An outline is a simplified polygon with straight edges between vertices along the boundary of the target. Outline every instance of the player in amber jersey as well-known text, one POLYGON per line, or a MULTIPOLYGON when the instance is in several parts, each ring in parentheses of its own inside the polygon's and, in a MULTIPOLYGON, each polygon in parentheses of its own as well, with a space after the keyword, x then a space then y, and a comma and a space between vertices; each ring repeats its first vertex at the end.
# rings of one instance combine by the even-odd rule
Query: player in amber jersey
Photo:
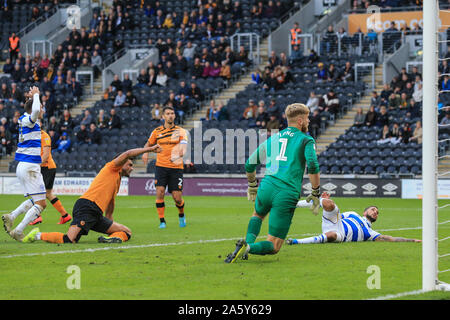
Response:
POLYGON ((23 238, 22 242, 28 243, 40 240, 51 243, 77 243, 82 235, 87 235, 90 230, 105 234, 108 236, 100 236, 97 240, 101 243, 121 243, 130 239, 131 235, 131 230, 127 227, 112 220, 115 206, 115 199, 120 187, 122 176, 129 177, 133 169, 133 158, 138 156, 147 152, 160 152, 161 148, 157 145, 147 148, 142 148, 132 149, 125 152, 116 157, 102 168, 91 184, 89 188, 76 202, 73 208, 73 220, 66 234, 59 232, 40 232, 38 228, 34 228, 28 235, 23 238))
MULTIPOLYGON (((41 173, 43 177, 46 191, 46 198, 61 215, 60 219, 58 224, 63 224, 71 220, 72 218, 67 212, 61 202, 52 192, 53 187, 56 174, 56 164, 52 158, 51 149, 51 139, 49 135, 43 130, 41 130, 41 157, 42 161, 41 166, 41 173)), ((42 222, 42 216, 40 216, 30 223, 30 225, 34 225, 42 222)))
MULTIPOLYGON (((163 107, 162 117, 164 120, 164 125, 160 126, 153 130, 145 146, 146 147, 152 146, 158 144, 164 150, 157 154, 155 173, 156 199, 156 206, 160 221, 160 228, 166 228, 166 223, 164 214, 165 208, 164 198, 166 187, 171 194, 179 213, 179 227, 186 227, 186 218, 184 212, 184 201, 182 197, 183 181, 183 157, 187 149, 187 136, 184 129, 174 124, 175 114, 173 107, 163 107)), ((146 166, 148 162, 148 154, 144 154, 142 158, 146 166)))

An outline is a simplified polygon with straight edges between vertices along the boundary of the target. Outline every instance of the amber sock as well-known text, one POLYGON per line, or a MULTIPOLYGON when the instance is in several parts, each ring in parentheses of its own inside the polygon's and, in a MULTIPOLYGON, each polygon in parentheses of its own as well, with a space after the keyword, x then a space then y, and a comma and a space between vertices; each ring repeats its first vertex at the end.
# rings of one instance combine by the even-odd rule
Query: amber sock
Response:
POLYGON ((110 233, 109 237, 115 237, 119 238, 124 242, 129 240, 130 238, 130 236, 125 232, 115 232, 111 234, 110 233))
POLYGON ((61 202, 56 196, 54 199, 50 201, 51 203, 58 212, 63 216, 67 215, 67 211, 66 211, 61 202))
POLYGON ((40 235, 40 239, 43 241, 51 243, 57 243, 59 244, 64 243, 64 239, 63 241, 64 234, 59 232, 42 232, 40 235))
POLYGON ((179 216, 180 218, 184 217, 184 200, 181 201, 183 202, 179 205, 176 204, 176 208, 177 207, 179 212, 179 216))
POLYGON ((164 214, 165 210, 165 205, 164 200, 156 200, 156 206, 158 214, 160 221, 161 222, 165 222, 164 214))

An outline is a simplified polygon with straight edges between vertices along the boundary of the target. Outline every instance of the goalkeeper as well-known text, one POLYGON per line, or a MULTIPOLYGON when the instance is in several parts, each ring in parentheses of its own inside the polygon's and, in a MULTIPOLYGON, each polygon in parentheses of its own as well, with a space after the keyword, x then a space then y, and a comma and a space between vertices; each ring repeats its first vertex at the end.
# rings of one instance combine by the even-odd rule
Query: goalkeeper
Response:
POLYGON ((248 159, 245 166, 248 180, 248 199, 255 202, 255 210, 249 221, 246 238, 238 241, 234 252, 229 254, 225 260, 226 263, 234 263, 238 258, 247 259, 249 253, 258 255, 275 254, 279 251, 288 233, 297 202, 300 197, 303 178, 306 165, 308 168, 308 172, 313 191, 311 195, 305 200, 312 201, 312 211, 317 215, 319 208, 320 182, 319 167, 316 155, 314 139, 307 134, 309 122, 309 108, 302 104, 296 103, 287 106, 285 112, 288 123, 287 128, 272 136, 259 146, 248 159), (255 242, 261 228, 262 223, 269 212, 269 233, 266 241, 255 242), (256 177, 256 166, 265 159, 266 165, 266 173, 259 186, 256 177))

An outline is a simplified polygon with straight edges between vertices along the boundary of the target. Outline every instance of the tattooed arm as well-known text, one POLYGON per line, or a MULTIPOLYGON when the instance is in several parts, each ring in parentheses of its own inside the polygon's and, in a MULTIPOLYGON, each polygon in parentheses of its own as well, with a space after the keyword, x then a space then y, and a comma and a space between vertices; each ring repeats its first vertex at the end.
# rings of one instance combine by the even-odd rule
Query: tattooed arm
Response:
POLYGON ((377 241, 396 242, 416 242, 420 243, 421 241, 422 240, 415 239, 411 239, 399 237, 394 237, 387 235, 380 235, 374 240, 377 241))

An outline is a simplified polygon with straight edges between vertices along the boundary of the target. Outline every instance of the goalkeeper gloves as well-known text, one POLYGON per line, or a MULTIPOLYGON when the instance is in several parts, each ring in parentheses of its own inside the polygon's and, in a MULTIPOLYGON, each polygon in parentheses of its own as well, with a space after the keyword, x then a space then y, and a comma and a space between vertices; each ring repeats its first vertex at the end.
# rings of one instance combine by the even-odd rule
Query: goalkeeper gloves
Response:
POLYGON ((253 203, 256 199, 257 192, 258 186, 258 181, 256 180, 252 182, 248 182, 248 186, 247 195, 249 201, 253 201, 253 203))
POLYGON ((317 215, 319 211, 320 205, 320 198, 319 200, 320 194, 320 186, 316 187, 318 188, 313 188, 311 193, 306 199, 307 202, 313 201, 313 206, 312 204, 311 210, 314 215, 317 215))

